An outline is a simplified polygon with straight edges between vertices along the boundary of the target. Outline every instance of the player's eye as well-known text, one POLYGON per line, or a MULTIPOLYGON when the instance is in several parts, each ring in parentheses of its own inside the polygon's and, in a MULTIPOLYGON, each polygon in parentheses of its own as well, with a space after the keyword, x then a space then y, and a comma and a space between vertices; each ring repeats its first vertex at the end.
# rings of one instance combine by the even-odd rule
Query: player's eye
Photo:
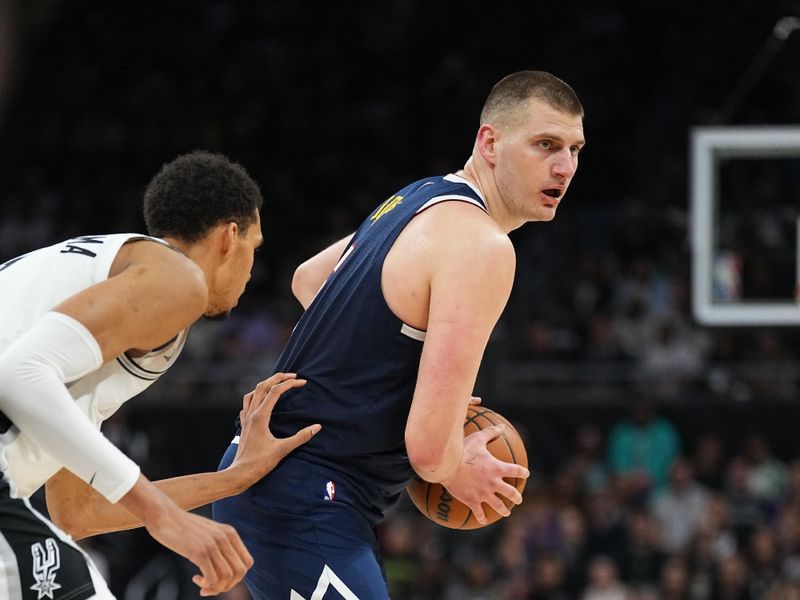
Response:
POLYGON ((552 142, 549 140, 541 140, 538 142, 538 146, 546 150, 550 149, 552 146, 552 142))

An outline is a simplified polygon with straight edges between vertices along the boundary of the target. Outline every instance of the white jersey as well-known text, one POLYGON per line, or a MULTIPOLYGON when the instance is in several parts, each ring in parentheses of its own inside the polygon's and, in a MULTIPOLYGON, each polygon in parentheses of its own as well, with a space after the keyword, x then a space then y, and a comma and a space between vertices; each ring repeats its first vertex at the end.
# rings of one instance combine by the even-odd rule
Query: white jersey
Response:
MULTIPOLYGON (((79 237, 31 252, 0 265, 0 353, 42 316, 64 300, 83 290, 107 279, 111 265, 121 247, 126 243, 140 240, 163 241, 138 234, 113 234, 79 237)), ((68 390, 86 416, 98 427, 126 401, 146 389, 174 363, 183 348, 188 330, 184 330, 173 340, 141 357, 133 357, 125 354, 107 362, 99 369, 67 385, 68 390)), ((13 429, 1 437, 5 458, 5 470, 15 484, 17 496, 29 496, 63 467, 57 457, 51 457, 26 435, 13 429)))

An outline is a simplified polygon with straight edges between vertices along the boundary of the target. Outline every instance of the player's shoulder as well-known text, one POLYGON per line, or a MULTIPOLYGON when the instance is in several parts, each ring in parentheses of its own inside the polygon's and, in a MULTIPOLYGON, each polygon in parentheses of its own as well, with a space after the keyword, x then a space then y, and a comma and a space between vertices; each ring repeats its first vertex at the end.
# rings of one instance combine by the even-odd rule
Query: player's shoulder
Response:
POLYGON ((513 246, 508 236, 485 210, 471 203, 459 201, 446 201, 432 207, 419 216, 426 221, 426 226, 435 232, 433 240, 442 250, 451 247, 460 251, 467 250, 471 253, 489 253, 503 257, 513 258, 514 254, 513 246))
POLYGON ((160 239, 142 236, 131 240, 121 247, 112 266, 111 276, 125 272, 139 278, 145 278, 161 288, 165 296, 203 298, 207 295, 207 286, 203 272, 199 266, 181 251, 160 239))

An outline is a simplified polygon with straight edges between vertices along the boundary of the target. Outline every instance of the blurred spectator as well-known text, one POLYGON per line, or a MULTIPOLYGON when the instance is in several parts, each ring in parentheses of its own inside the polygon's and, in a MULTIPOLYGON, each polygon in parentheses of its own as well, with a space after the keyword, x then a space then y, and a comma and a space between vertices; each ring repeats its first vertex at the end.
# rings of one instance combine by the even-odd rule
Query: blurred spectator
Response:
POLYGON ((546 553, 537 558, 533 563, 531 592, 529 598, 533 600, 572 600, 572 596, 565 590, 565 565, 563 559, 556 553, 546 553))
POLYGON ((457 562, 457 577, 451 577, 443 596, 443 600, 462 600, 467 598, 477 600, 501 600, 504 596, 504 592, 497 588, 495 584, 493 563, 489 557, 477 552, 470 552, 465 554, 461 560, 457 562))
POLYGON ((526 521, 525 544, 528 557, 535 558, 543 553, 554 551, 558 548, 561 542, 561 535, 559 515, 552 502, 550 495, 546 492, 533 490, 533 494, 528 492, 526 500, 526 521))
POLYGON ((579 594, 585 587, 590 553, 588 547, 588 536, 586 518, 583 512, 576 507, 569 506, 562 508, 559 512, 559 520, 561 535, 561 543, 559 552, 564 561, 566 572, 566 589, 572 598, 577 598, 579 594))
POLYGON ((698 379, 704 368, 707 348, 705 337, 691 328, 681 318, 671 316, 659 319, 655 324, 652 339, 641 355, 640 366, 643 379, 650 393, 663 400, 676 400, 685 392, 690 384, 698 379))
POLYGON ((732 526, 730 506, 730 502, 725 494, 717 492, 712 494, 709 499, 695 538, 707 537, 709 546, 710 556, 716 561, 735 553, 739 547, 739 542, 732 526))
POLYGON ((660 572, 659 583, 660 600, 692 600, 690 593, 690 574, 686 564, 681 558, 673 558, 665 562, 660 572))
POLYGON ((725 475, 725 457, 723 441, 720 435, 714 432, 701 432, 695 442, 692 459, 694 466, 695 479, 711 491, 718 491, 723 488, 725 475))
POLYGON ((578 426, 575 436, 572 453, 562 470, 572 475, 578 480, 581 492, 585 494, 597 489, 606 487, 610 484, 609 473, 605 460, 603 433, 599 427, 592 423, 584 422, 578 426))
POLYGON ((661 551, 661 534, 658 524, 650 513, 642 509, 633 510, 628 516, 626 530, 627 535, 626 544, 619 561, 619 567, 622 578, 626 583, 643 588, 653 588, 659 580, 660 571, 667 556, 661 551))
POLYGON ((614 320, 615 337, 618 341, 621 352, 628 358, 638 358, 643 354, 651 340, 651 336, 653 327, 651 319, 648 315, 645 303, 641 298, 635 296, 625 301, 614 320))
POLYGON ((754 528, 763 522, 764 518, 759 501, 751 492, 749 484, 749 464, 741 455, 731 459, 728 464, 725 490, 725 494, 729 504, 730 522, 737 539, 745 542, 754 528))
POLYGON ((669 420, 656 414, 651 400, 644 397, 638 397, 631 408, 630 417, 616 423, 609 434, 608 447, 608 459, 613 475, 619 478, 627 494, 637 497, 648 496, 651 492, 663 489, 667 482, 670 465, 680 451, 680 439, 674 426, 669 420))
POLYGON ((588 521, 587 551, 592 555, 602 554, 611 557, 616 563, 624 552, 626 544, 626 536, 624 514, 624 508, 616 494, 609 488, 600 488, 593 491, 586 499, 586 506, 588 521))
POLYGON ((629 591, 627 587, 620 581, 617 566, 612 558, 600 555, 593 559, 589 565, 588 580, 588 584, 580 600, 628 600, 629 591))
POLYGON ((653 513, 659 524, 663 548, 670 553, 679 553, 685 551, 689 545, 705 515, 709 498, 707 490, 694 480, 692 466, 689 461, 682 457, 677 457, 670 468, 669 483, 668 487, 657 494, 653 500, 653 513))
POLYGON ((753 533, 750 539, 747 555, 750 567, 749 592, 753 598, 763 598, 770 589, 774 588, 780 579, 781 573, 781 566, 777 540, 773 530, 765 526, 760 526, 753 533))
POLYGON ((589 318, 583 342, 581 348, 581 357, 587 360, 601 362, 623 361, 628 358, 626 354, 622 349, 616 334, 614 322, 611 316, 605 313, 596 313, 589 318))
POLYGON ((714 586, 711 598, 714 600, 758 600, 758 598, 751 595, 748 584, 748 566, 740 554, 734 554, 730 556, 722 559, 718 564, 714 586))
POLYGON ((778 583, 768 591, 762 600, 800 600, 800 582, 794 581, 783 581, 778 583))
POLYGON ((785 342, 783 334, 778 330, 760 329, 754 333, 754 342, 745 354, 751 361, 751 365, 748 371, 747 383, 751 386, 754 396, 760 399, 777 400, 791 400, 797 398, 798 388, 797 380, 791 376, 791 367, 797 362, 797 356, 785 342))
POLYGON ((710 600, 715 577, 716 560, 714 550, 714 533, 705 527, 699 527, 687 553, 687 564, 690 570, 690 580, 688 585, 689 599, 694 600, 710 600))
POLYGON ((748 489, 753 496, 772 512, 781 498, 785 495, 788 485, 788 476, 786 467, 783 462, 773 455, 769 441, 762 433, 750 433, 745 440, 745 457, 748 462, 747 481, 748 489))
POLYGON ((380 532, 380 537, 385 571, 390 595, 399 597, 410 596, 416 589, 419 567, 418 561, 419 557, 416 546, 420 543, 419 532, 415 530, 415 521, 403 516, 398 515, 383 522, 380 532))

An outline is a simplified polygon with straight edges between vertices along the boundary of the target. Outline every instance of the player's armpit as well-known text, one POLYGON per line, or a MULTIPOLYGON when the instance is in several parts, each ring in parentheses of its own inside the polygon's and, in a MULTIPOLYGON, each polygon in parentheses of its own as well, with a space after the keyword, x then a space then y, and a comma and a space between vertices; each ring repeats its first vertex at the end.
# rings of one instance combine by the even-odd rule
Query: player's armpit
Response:
POLYGON ((430 310, 417 383, 405 433, 409 459, 420 476, 429 481, 441 481, 454 473, 460 463, 463 445, 463 420, 484 351, 490 335, 507 301, 513 281, 515 261, 513 248, 507 237, 494 227, 487 227, 482 214, 463 211, 460 218, 450 229, 442 225, 445 243, 438 247, 431 270, 430 310))
POLYGON ((101 348, 105 362, 130 349, 151 349, 167 342, 201 316, 207 307, 208 293, 203 273, 197 265, 183 255, 159 244, 151 243, 137 243, 132 245, 130 262, 118 273, 106 280, 84 290, 62 302, 54 310, 68 315, 83 324, 91 333, 101 348))

